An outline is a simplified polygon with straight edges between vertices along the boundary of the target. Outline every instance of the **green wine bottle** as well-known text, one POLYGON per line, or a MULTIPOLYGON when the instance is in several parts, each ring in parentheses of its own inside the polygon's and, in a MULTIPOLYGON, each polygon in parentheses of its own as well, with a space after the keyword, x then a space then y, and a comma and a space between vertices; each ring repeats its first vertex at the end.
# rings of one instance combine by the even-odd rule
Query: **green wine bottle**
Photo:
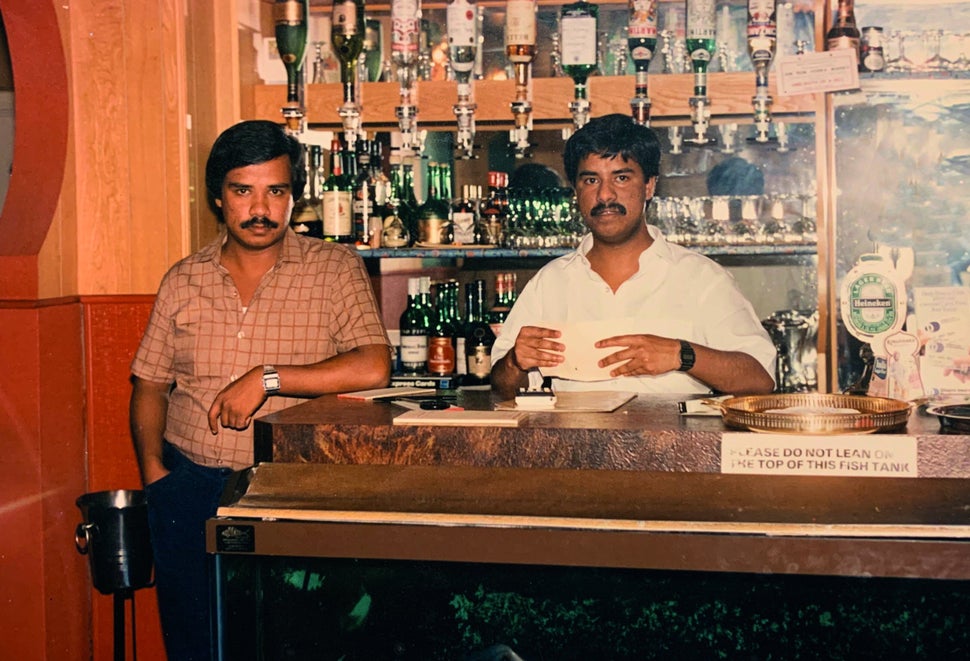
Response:
POLYGON ((716 48, 716 5, 715 0, 687 0, 686 45, 694 75, 694 95, 700 97, 707 97, 707 77, 708 67, 716 48))
POLYGON ((341 65, 341 80, 345 89, 345 99, 354 99, 353 88, 356 82, 356 75, 359 57, 363 51, 366 27, 364 14, 365 8, 364 0, 335 0, 333 6, 331 39, 334 51, 341 65))
POLYGON ((307 41, 309 0, 276 0, 273 9, 276 45, 287 74, 287 104, 300 104, 300 74, 304 64, 307 41))

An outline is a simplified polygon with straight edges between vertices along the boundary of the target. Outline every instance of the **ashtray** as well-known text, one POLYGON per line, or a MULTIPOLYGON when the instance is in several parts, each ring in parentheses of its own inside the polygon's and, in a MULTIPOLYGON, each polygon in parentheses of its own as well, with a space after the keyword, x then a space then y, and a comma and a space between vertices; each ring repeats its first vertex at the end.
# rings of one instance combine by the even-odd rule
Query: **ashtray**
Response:
POLYGON ((958 404, 950 404, 927 406, 926 411, 927 413, 938 417, 940 424, 941 431, 945 432, 966 434, 970 432, 970 403, 962 403, 958 404))

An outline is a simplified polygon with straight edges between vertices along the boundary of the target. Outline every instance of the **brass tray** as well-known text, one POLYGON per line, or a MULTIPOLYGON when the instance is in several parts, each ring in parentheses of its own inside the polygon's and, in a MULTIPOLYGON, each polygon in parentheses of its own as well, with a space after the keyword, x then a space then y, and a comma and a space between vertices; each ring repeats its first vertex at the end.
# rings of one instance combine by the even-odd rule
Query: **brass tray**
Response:
POLYGON ((888 398, 838 394, 796 393, 733 397, 722 401, 708 400, 710 406, 720 409, 725 425, 732 428, 768 433, 784 433, 818 435, 833 434, 886 432, 902 430, 906 426, 912 407, 912 403, 888 398), (853 409, 859 412, 831 413, 788 413, 768 412, 775 409, 786 409, 793 407, 827 407, 853 409))

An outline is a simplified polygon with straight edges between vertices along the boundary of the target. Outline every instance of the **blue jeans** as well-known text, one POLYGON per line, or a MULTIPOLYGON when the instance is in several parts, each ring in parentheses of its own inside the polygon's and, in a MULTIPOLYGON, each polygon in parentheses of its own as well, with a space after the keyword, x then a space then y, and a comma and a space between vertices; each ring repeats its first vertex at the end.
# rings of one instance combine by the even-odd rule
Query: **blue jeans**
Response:
POLYGON ((170 474, 145 487, 154 558, 158 603, 167 656, 170 661, 206 661, 213 657, 213 638, 211 633, 209 565, 205 547, 205 521, 215 515, 218 503, 231 469, 205 467, 192 462, 174 446, 166 442, 163 448, 163 461, 170 474))

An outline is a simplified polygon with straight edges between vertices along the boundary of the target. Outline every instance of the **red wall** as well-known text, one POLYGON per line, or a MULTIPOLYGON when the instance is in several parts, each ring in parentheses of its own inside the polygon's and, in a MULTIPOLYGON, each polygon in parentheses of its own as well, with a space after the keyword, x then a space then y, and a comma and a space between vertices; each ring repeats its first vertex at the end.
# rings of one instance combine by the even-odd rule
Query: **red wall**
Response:
MULTIPOLYGON (((0 582, 4 592, 0 604, 0 658, 26 660, 112 659, 113 649, 112 597, 93 591, 86 559, 74 547, 74 528, 82 519, 74 500, 87 491, 141 487, 127 426, 128 366, 150 312, 151 296, 114 296, 32 302, 0 301, 0 438, 0 559, 0 582)), ((164 660, 153 589, 136 592, 138 657, 144 661, 164 660)))

